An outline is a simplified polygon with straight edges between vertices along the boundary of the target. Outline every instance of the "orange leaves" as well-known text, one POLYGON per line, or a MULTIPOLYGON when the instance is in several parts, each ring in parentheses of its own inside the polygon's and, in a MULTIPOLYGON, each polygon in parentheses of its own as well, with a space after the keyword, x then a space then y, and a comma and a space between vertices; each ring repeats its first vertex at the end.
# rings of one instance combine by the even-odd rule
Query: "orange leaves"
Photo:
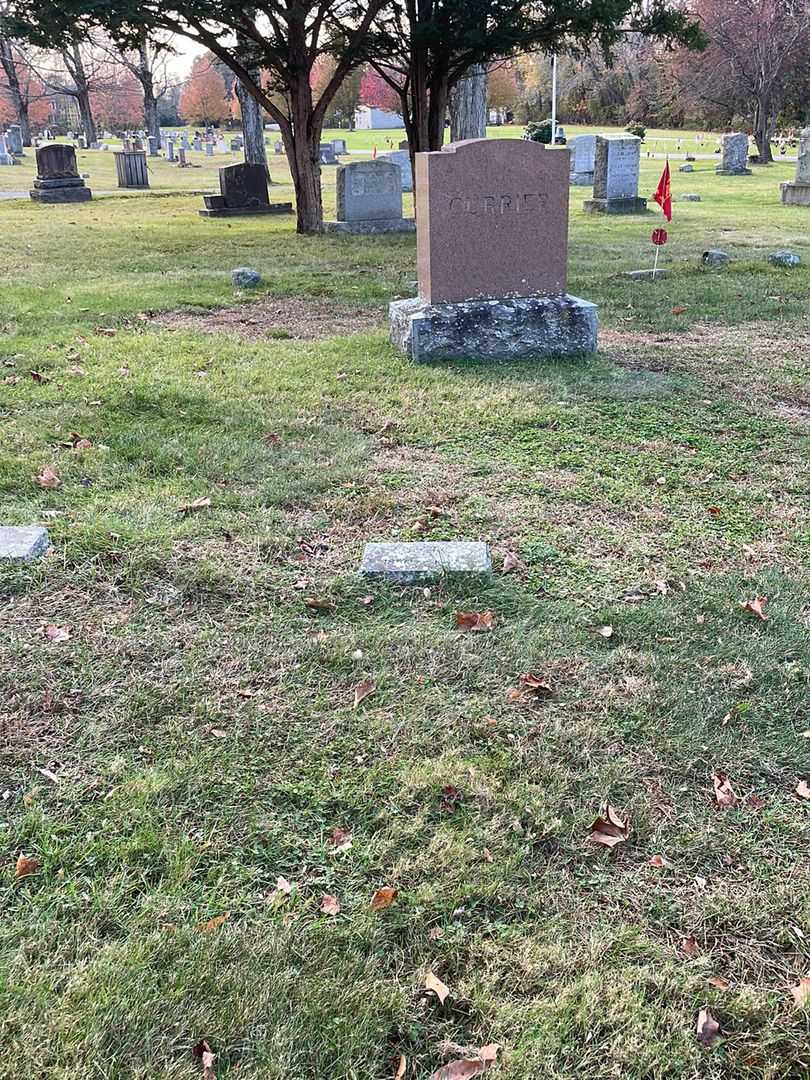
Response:
POLYGON ((629 835, 629 821, 623 820, 617 811, 610 804, 606 804, 605 815, 597 817, 592 826, 588 839, 592 842, 605 846, 612 849, 617 845, 626 841, 629 835))
POLYGON ((497 1059, 499 1048, 498 1044, 489 1044, 477 1050, 477 1056, 464 1058, 450 1063, 435 1071, 431 1076, 430 1080, 472 1080, 476 1077, 483 1075, 497 1059))
POLYGON ((514 701, 522 700, 535 702, 553 695, 553 689, 550 683, 538 675, 531 673, 524 673, 519 678, 520 686, 509 691, 507 696, 509 700, 514 701))
POLYGON ((48 466, 44 466, 41 470, 36 479, 39 486, 44 488, 51 489, 57 488, 61 485, 61 481, 56 471, 48 466))
POLYGON ((755 596, 753 599, 741 602, 741 606, 744 610, 753 614, 762 621, 767 621, 769 617, 763 610, 768 598, 764 596, 755 596))
POLYGON ((15 870, 15 878, 19 880, 37 873, 41 867, 41 863, 40 859, 34 856, 27 856, 21 853, 16 861, 15 870))
POLYGON ((303 602, 305 606, 312 610, 321 612, 330 613, 335 610, 335 606, 333 602, 313 596, 308 596, 303 598, 303 602))
POLYGON ((720 809, 727 809, 736 806, 738 801, 737 797, 731 785, 728 775, 724 772, 717 770, 712 776, 714 791, 717 807, 720 809))
POLYGON ((386 909, 393 904, 398 894, 397 890, 391 887, 380 887, 375 892, 370 903, 371 910, 378 911, 386 909))
POLYGON ((456 613, 455 618, 456 625, 460 630, 470 632, 483 632, 492 630, 494 618, 494 613, 491 611, 483 612, 464 612, 456 613))
POLYGON ((352 835, 351 831, 340 827, 335 827, 329 837, 329 844, 333 853, 336 853, 348 850, 352 845, 352 835))
POLYGON ((427 990, 435 993, 442 1006, 450 993, 449 987, 431 972, 428 972, 425 978, 424 985, 427 990))
POLYGON ((698 1042, 707 1049, 713 1046, 720 1036, 720 1026, 717 1021, 707 1009, 701 1009, 698 1015, 696 1026, 696 1035, 698 1042))
POLYGON ((214 1069, 214 1064, 216 1056, 211 1050, 209 1043, 205 1040, 201 1040, 192 1049, 192 1058, 200 1063, 202 1067, 202 1076, 203 1080, 216 1080, 216 1075, 214 1069))
POLYGON ((682 938, 681 943, 681 947, 686 955, 692 957, 697 957, 700 953, 700 948, 695 937, 690 935, 682 938))
POLYGON ((204 933, 208 933, 220 927, 226 921, 230 918, 230 911, 227 911, 213 917, 207 921, 198 925, 197 930, 204 933))
POLYGON ((357 685, 354 689, 354 701, 353 706, 356 710, 362 702, 376 691, 376 684, 369 680, 365 680, 357 685))

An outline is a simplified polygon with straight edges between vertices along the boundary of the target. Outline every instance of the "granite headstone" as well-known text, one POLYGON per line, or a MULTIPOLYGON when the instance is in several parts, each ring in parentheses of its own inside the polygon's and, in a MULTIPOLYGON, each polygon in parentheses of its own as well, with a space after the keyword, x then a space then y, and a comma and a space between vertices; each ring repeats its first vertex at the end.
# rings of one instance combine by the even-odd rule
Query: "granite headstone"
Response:
POLYGON ((810 126, 800 132, 795 179, 794 181, 784 182, 780 185, 782 203, 788 205, 810 206, 810 126))
POLYGON ((258 164, 239 163, 219 169, 220 194, 204 196, 205 207, 198 212, 205 217, 224 217, 266 214, 281 214, 293 212, 291 203, 270 203, 269 199, 266 169, 264 165, 258 164))
POLYGON ((579 135, 569 140, 568 145, 571 152, 569 183, 576 186, 590 186, 594 183, 595 149, 596 135, 579 135))
POLYGON ((78 173, 74 146, 66 144, 50 143, 38 147, 36 151, 37 175, 30 196, 32 200, 45 203, 83 202, 91 199, 91 193, 78 173))
POLYGON ((731 133, 722 135, 721 142, 722 155, 721 161, 716 168, 717 175, 735 176, 751 175, 751 170, 748 166, 748 136, 744 133, 731 133))
POLYGON ((593 198, 582 205, 586 212, 596 213, 623 214, 645 212, 648 201, 638 196, 641 139, 636 136, 629 135, 618 137, 595 136, 593 198))
POLYGON ((378 158, 338 166, 336 182, 337 192, 337 220, 324 222, 324 226, 327 232, 359 233, 413 232, 416 228, 413 219, 402 218, 402 193, 400 168, 395 163, 378 158))

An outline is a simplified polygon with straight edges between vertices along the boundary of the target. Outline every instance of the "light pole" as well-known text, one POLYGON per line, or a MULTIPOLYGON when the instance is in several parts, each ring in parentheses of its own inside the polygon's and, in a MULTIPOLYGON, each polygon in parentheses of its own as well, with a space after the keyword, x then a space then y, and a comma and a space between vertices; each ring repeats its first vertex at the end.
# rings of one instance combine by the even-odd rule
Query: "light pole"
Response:
POLYGON ((555 53, 552 57, 552 90, 551 94, 552 98, 551 109, 551 146, 556 145, 556 124, 557 107, 556 103, 557 91, 557 58, 555 53))

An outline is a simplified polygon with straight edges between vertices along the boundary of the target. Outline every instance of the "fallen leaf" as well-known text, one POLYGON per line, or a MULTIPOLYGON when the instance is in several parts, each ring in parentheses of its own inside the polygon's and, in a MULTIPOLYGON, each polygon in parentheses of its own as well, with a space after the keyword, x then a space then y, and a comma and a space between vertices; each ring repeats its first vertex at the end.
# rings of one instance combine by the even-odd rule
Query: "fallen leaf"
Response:
POLYGON ((613 633, 613 627, 609 625, 607 625, 597 628, 596 633, 606 639, 612 637, 613 633))
POLYGON ((194 1060, 201 1063, 203 1070, 202 1076, 204 1080, 216 1080, 214 1068, 214 1063, 216 1056, 211 1050, 209 1043, 205 1040, 201 1040, 192 1049, 192 1056, 194 1060))
POLYGON ((405 1055, 400 1055, 399 1062, 393 1080, 402 1080, 405 1076, 407 1068, 407 1060, 405 1055))
POLYGON ((375 597, 372 595, 366 595, 358 600, 358 602, 361 606, 368 607, 372 605, 374 601, 375 597))
POLYGON ((375 891, 370 903, 371 909, 375 911, 386 909, 392 904, 398 895, 398 891, 391 887, 381 887, 375 891))
POLYGON ((360 703, 371 695, 376 691, 376 685, 369 679, 358 684, 354 689, 354 708, 356 709, 360 703))
POLYGON ((311 609, 326 612, 333 612, 335 609, 335 605, 331 601, 325 600, 312 596, 308 596, 303 598, 304 605, 311 609))
POLYGON ((551 685, 548 681, 537 675, 532 673, 525 673, 519 676, 520 687, 513 691, 509 695, 512 699, 523 697, 538 700, 542 698, 553 696, 553 689, 551 685))
POLYGON ((713 516, 719 516, 721 513, 721 509, 716 506, 710 506, 706 509, 708 513, 713 516))
POLYGON ((466 612, 456 613, 455 619, 457 627, 464 631, 478 632, 491 630, 494 618, 494 612, 487 611, 482 613, 470 612, 466 612))
POLYGON ((769 616, 763 612, 763 607, 767 602, 767 597, 756 596, 755 598, 741 603, 743 609, 752 613, 758 617, 761 621, 767 621, 769 616))
POLYGON ((57 473, 46 465, 37 476, 37 482, 41 487, 53 489, 60 486, 61 481, 57 473))
POLYGON ((803 799, 810 799, 810 784, 805 780, 800 781, 795 790, 796 795, 803 799))
POLYGON ((648 864, 657 868, 665 868, 671 866, 671 863, 660 854, 656 854, 651 857, 648 864))
POLYGON ((351 847, 352 841, 352 835, 351 831, 340 827, 335 827, 329 837, 329 843, 335 852, 347 850, 351 847))
POLYGON ((15 871, 15 878, 21 879, 34 874, 38 872, 41 866, 41 860, 34 856, 28 856, 20 854, 16 862, 15 871))
POLYGON ((724 809, 736 806, 738 801, 729 779, 726 773, 721 771, 716 771, 712 776, 716 801, 719 808, 724 809))
POLYGON ((810 977, 802 977, 797 985, 791 988, 790 992, 797 1006, 801 1007, 806 1004, 810 995, 810 977))
POLYGON ((699 1042, 706 1048, 710 1048, 719 1039, 720 1025, 707 1009, 701 1009, 698 1015, 696 1026, 696 1035, 699 1042))
POLYGON ((95 332, 100 335, 110 337, 117 335, 117 329, 108 327, 99 327, 101 326, 95 328, 95 332))
POLYGON ((621 818, 618 813, 610 804, 606 804, 605 817, 599 816, 593 823, 588 839, 593 842, 612 848, 618 844, 626 841, 629 834, 629 823, 621 818))
POLYGON ((681 943, 682 950, 689 956, 694 957, 700 954, 700 948, 694 936, 687 936, 682 938, 681 943))
POLYGON ((291 894, 293 886, 285 877, 279 875, 277 878, 275 893, 280 894, 287 895, 291 894))
POLYGON ((178 509, 178 513, 183 514, 187 514, 202 509, 211 507, 211 498, 206 496, 201 496, 189 503, 181 505, 178 509))
POLYGON ((449 987, 436 977, 431 971, 426 975, 424 985, 427 990, 435 993, 438 998, 442 1006, 450 993, 449 987))
POLYGON ((485 862, 490 864, 494 862, 494 857, 489 849, 485 847, 482 852, 483 857, 485 862))
POLYGON ((671 309, 671 314, 675 315, 679 315, 684 313, 689 309, 685 306, 676 306, 671 309))
POLYGON ((503 559, 502 570, 503 574, 525 569, 525 565, 519 557, 513 552, 507 552, 503 559))
POLYGON ((230 918, 230 911, 226 911, 210 919, 206 922, 202 923, 197 926, 197 930, 201 932, 211 932, 219 927, 230 918))
POLYGON ((725 990, 729 989, 731 984, 726 980, 718 976, 712 976, 707 979, 708 984, 719 990, 725 990))
POLYGON ((50 382, 50 379, 39 372, 32 369, 29 373, 32 379, 37 383, 46 383, 50 382))
POLYGON ((497 1044, 490 1044, 478 1050, 478 1056, 474 1058, 465 1058, 450 1063, 435 1071, 431 1076, 430 1080, 468 1080, 483 1075, 496 1060, 499 1048, 497 1044))
POLYGON ((447 812, 452 812, 463 802, 465 797, 462 791, 452 784, 447 784, 442 788, 441 809, 447 812))
POLYGON ((324 894, 321 900, 320 907, 320 911, 325 914, 335 916, 339 914, 341 910, 341 906, 339 900, 333 894, 324 894))
POLYGON ((705 622, 705 614, 698 614, 695 621, 697 625, 703 625, 705 622))
POLYGON ((436 941, 441 940, 444 936, 444 931, 442 927, 436 926, 429 931, 428 938, 432 941, 436 941))
POLYGON ((61 625, 50 623, 40 627, 39 632, 49 641, 56 643, 60 643, 69 640, 71 636, 72 627, 68 625, 61 625))
POLYGON ((755 793, 751 793, 746 799, 746 805, 750 808, 758 811, 766 808, 767 802, 755 793))
POLYGON ((209 731, 211 735, 217 738, 227 738, 227 732, 223 729, 217 728, 213 728, 209 731))

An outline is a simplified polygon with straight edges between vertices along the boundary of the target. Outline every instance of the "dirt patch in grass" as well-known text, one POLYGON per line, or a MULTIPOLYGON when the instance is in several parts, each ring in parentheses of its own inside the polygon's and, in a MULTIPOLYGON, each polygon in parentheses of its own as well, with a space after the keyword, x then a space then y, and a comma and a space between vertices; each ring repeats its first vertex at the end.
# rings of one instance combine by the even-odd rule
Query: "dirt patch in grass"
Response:
POLYGON ((173 330, 192 330, 210 333, 231 333, 250 340, 273 338, 292 340, 312 340, 344 336, 380 329, 384 324, 385 315, 383 307, 350 305, 325 298, 311 297, 282 297, 268 296, 256 301, 210 311, 186 308, 160 314, 151 319, 152 323, 173 330))

